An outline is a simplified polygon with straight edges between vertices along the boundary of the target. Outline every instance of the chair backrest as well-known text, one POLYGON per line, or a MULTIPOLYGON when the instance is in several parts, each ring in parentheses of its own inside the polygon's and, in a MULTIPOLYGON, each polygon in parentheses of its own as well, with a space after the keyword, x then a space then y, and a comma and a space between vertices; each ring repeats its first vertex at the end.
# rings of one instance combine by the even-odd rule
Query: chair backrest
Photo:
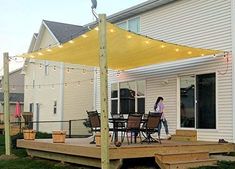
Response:
POLYGON ((159 124, 161 119, 161 115, 163 114, 159 113, 152 113, 150 112, 147 119, 146 126, 147 129, 153 129, 157 128, 159 124))
POLYGON ((129 114, 127 122, 127 129, 139 129, 140 127, 141 122, 142 118, 142 114, 129 114))
POLYGON ((115 118, 119 119, 120 118, 124 118, 123 114, 111 114, 112 118, 114 118, 115 120, 115 118))
POLYGON ((100 123, 100 119, 99 115, 97 111, 87 111, 88 117, 92 128, 96 128, 101 126, 100 123))

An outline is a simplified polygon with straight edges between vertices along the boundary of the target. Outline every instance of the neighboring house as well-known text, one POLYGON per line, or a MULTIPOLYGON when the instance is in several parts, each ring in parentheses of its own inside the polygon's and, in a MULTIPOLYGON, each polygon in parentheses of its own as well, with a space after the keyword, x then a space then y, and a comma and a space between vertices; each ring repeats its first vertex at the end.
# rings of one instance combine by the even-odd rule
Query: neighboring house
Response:
MULTIPOLYGON (((21 106, 21 110, 23 114, 24 104, 24 75, 21 73, 22 69, 23 68, 20 68, 9 73, 9 98, 10 108, 9 106, 10 114, 10 121, 13 122, 17 121, 17 120, 14 115, 16 107, 16 103, 19 102, 21 106)), ((0 104, 1 102, 0 109, 0 122, 3 122, 4 120, 3 114, 4 108, 4 102, 3 83, 3 77, 2 75, 0 82, 1 86, 0 91, 0 104)))
MULTIPOLYGON (((165 108, 165 112, 169 127, 170 133, 174 134, 176 129, 184 129, 189 130, 196 129, 198 134, 198 140, 215 141, 222 138, 231 142, 235 142, 235 125, 232 92, 232 59, 230 55, 228 58, 218 57, 205 57, 150 66, 122 72, 116 77, 114 71, 109 77, 110 111, 119 113, 140 112, 146 112, 153 111, 153 106, 158 96, 164 97, 165 108)), ((232 20, 234 16, 233 10, 235 10, 232 0, 219 0, 215 1, 211 0, 151 0, 112 15, 108 17, 108 21, 116 24, 123 28, 154 38, 178 44, 186 45, 194 47, 232 51, 235 44, 233 38, 235 34, 232 30, 234 22, 232 20)), ((96 95, 96 109, 100 111, 99 76, 97 76, 96 81, 97 87, 95 91, 96 95)))
MULTIPOLYGON (((94 69, 84 68, 84 70, 88 69, 93 71, 86 71, 84 72, 81 66, 45 61, 39 61, 31 59, 25 61, 24 67, 25 79, 25 104, 24 111, 33 112, 33 117, 34 121, 61 121, 85 118, 86 110, 90 110, 93 109, 93 85, 91 84, 91 80, 86 79, 94 79, 94 69)), ((88 29, 81 26, 43 20, 38 34, 34 34, 29 48, 29 52, 35 51, 46 48, 66 42, 77 36, 78 36, 88 29)), ((63 125, 67 125, 64 128, 68 128, 67 123, 57 122, 59 123, 35 123, 33 127, 37 130, 50 132, 53 130, 63 129, 63 125)))

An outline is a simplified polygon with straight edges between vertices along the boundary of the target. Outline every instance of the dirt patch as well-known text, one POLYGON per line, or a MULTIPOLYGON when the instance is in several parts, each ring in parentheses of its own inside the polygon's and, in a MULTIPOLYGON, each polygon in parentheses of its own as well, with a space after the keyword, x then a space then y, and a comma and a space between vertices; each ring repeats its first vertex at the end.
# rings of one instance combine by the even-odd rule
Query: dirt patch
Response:
POLYGON ((13 155, 2 155, 0 156, 0 160, 14 160, 18 158, 16 155, 12 154, 13 155))

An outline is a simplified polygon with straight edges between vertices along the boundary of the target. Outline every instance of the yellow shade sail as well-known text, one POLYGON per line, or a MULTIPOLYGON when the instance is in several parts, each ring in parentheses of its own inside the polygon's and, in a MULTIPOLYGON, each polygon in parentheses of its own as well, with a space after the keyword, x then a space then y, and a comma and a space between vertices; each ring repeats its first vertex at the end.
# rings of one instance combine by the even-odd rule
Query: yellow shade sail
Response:
MULTIPOLYGON (((110 23, 107 23, 107 44, 108 66, 109 69, 118 70, 125 70, 144 66, 173 61, 185 59, 210 55, 215 55, 224 51, 196 48, 164 42, 160 40, 156 40, 124 30, 110 23)), ((23 54, 22 56, 26 58, 32 58, 36 59, 62 62, 76 64, 99 67, 99 43, 98 28, 95 28, 90 31, 64 44, 56 46, 51 48, 38 51, 33 53, 23 54)))

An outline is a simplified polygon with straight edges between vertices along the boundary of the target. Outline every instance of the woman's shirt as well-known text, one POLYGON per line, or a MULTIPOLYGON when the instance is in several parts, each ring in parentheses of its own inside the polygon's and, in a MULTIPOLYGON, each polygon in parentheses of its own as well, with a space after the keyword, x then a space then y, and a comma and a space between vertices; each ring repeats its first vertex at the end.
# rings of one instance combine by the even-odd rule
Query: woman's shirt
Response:
POLYGON ((158 113, 162 113, 161 119, 164 120, 165 120, 164 112, 163 111, 165 107, 163 103, 161 102, 159 102, 156 107, 155 111, 158 113))

